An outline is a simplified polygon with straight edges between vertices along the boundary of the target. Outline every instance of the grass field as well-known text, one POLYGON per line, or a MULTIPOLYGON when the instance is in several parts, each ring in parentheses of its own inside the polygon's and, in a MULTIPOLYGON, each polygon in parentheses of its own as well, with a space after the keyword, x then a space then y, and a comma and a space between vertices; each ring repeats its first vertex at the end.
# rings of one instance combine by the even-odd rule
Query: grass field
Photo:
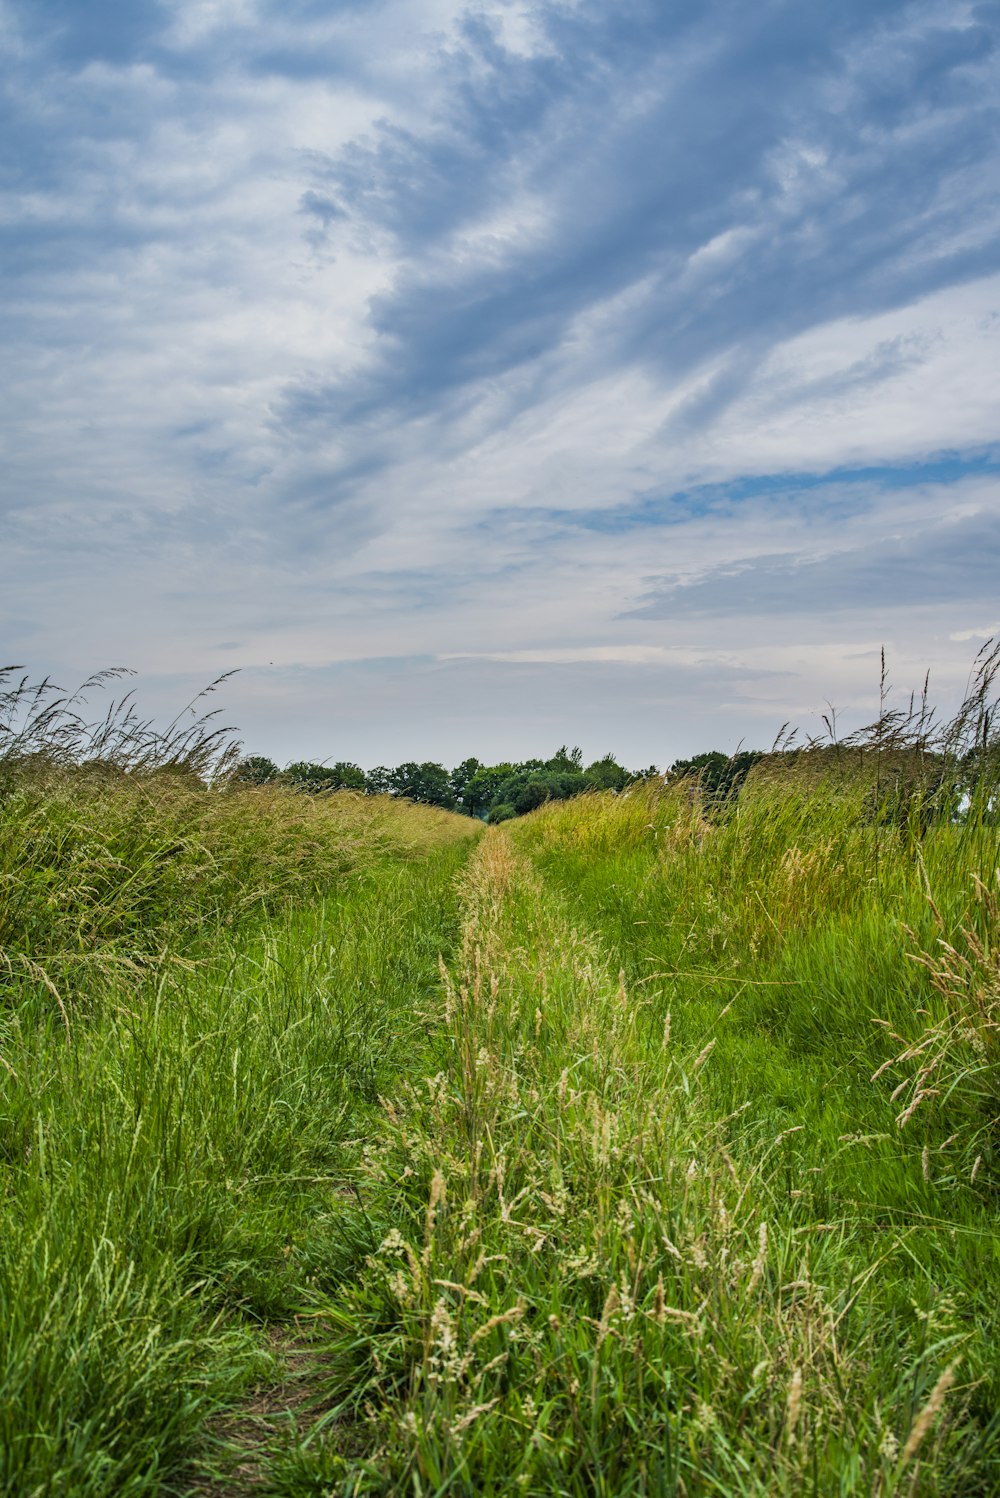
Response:
POLYGON ((128 1494, 189 1491, 212 1413, 241 1400, 274 1366, 270 1331, 300 1309, 314 1260, 325 1262, 353 1175, 357 1138, 372 1126, 380 1098, 425 1044, 420 1012, 438 980, 439 953, 450 951, 457 923, 453 881, 471 825, 448 814, 346 795, 315 803, 291 792, 207 792, 183 777, 96 775, 48 770, 23 776, 0 810, 0 915, 4 976, 0 978, 0 1155, 3 1189, 0 1241, 0 1490, 12 1494, 128 1494))
POLYGON ((1 1083, 0 1491, 11 1494, 739 1494, 1000 1494, 1000 1266, 997 1179, 1000 836, 986 818, 924 826, 876 817, 840 784, 749 781, 736 806, 713 811, 687 786, 581 797, 481 833, 468 820, 400 803, 249 788, 216 792, 162 768, 128 776, 37 766, 7 786, 0 810, 1 1083))

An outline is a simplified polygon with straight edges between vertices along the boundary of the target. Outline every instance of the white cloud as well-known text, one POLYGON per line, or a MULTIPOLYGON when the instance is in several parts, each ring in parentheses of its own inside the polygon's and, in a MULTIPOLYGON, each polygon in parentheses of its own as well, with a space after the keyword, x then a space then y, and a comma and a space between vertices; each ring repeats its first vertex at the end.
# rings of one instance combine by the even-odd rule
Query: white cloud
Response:
POLYGON ((990 625, 970 628, 950 633, 948 639, 953 642, 964 642, 978 640, 988 640, 995 637, 1000 638, 1000 620, 990 625))
MULTIPOLYGON (((458 0, 345 8, 305 21, 244 0, 194 0, 175 8, 162 55, 60 64, 15 82, 12 107, 37 149, 0 203, 15 256, 3 326, 4 594, 15 651, 66 676, 125 657, 154 677, 200 679, 236 663, 248 672, 230 691, 267 749, 269 702, 291 747, 322 758, 344 722, 367 753, 404 703, 415 738, 433 746, 436 716, 453 737, 466 694, 490 683, 533 729, 571 738, 574 692, 598 753, 613 739, 637 762, 696 747, 695 731, 738 738, 835 700, 859 716, 872 705, 871 653, 884 642, 908 686, 931 664, 945 696, 959 691, 989 603, 964 597, 962 560, 951 560, 950 596, 853 597, 850 608, 820 612, 807 580, 838 557, 885 556, 915 535, 931 560, 938 521, 1000 518, 995 474, 938 483, 828 480, 838 469, 910 467, 944 452, 978 456, 998 440, 994 374, 1000 360, 1000 279, 987 251, 997 234, 969 98, 985 106, 993 86, 966 71, 961 101, 866 104, 868 52, 833 49, 829 72, 774 99, 734 70, 742 33, 700 24, 649 54, 611 34, 575 67, 556 50, 547 6, 484 5, 497 47, 473 49, 458 0), (650 595, 783 573, 802 609, 779 608, 635 618, 650 595), (823 488, 780 489, 797 472, 825 478, 823 488), (740 500, 719 492, 674 493, 739 482, 740 500), (707 125, 695 109, 701 94, 716 101, 707 125), (548 681, 563 720, 551 724, 548 681)), ((932 18, 903 6, 884 92, 932 18)), ((512 741, 484 686, 472 714, 482 734, 512 741)), ((574 36, 615 20, 577 6, 574 36)))

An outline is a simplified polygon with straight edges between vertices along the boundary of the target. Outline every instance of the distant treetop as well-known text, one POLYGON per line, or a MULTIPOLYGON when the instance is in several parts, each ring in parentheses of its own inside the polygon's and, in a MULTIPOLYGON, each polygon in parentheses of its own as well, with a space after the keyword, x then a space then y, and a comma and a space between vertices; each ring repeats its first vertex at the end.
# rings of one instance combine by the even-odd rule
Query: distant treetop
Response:
MULTIPOLYGON (((240 761, 234 773, 237 780, 258 785, 278 781, 314 795, 341 790, 399 797, 460 812, 471 817, 496 822, 525 814, 550 800, 564 800, 588 791, 621 793, 634 781, 653 778, 661 773, 655 764, 637 772, 625 769, 610 752, 585 766, 581 749, 563 744, 547 759, 538 758, 488 765, 471 755, 450 770, 438 762, 406 761, 395 767, 377 766, 368 772, 352 762, 317 763, 297 760, 281 770, 265 756, 251 755, 240 761)), ((733 756, 714 750, 674 762, 667 774, 672 778, 695 778, 706 795, 719 802, 735 797, 751 768, 763 757, 759 751, 739 751, 733 756)))

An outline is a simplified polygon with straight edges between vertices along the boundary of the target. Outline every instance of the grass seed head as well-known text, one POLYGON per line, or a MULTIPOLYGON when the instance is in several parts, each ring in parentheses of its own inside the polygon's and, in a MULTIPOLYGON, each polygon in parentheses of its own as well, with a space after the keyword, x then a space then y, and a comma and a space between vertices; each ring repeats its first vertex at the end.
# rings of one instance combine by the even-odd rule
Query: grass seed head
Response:
POLYGON ((797 1365, 793 1371, 789 1386, 786 1404, 786 1416, 785 1427, 786 1435, 789 1446, 795 1443, 798 1423, 800 1414, 803 1382, 802 1368, 797 1365))
POLYGON ((932 1425, 943 1407, 947 1393, 955 1381, 958 1365, 957 1360, 944 1370, 936 1382, 927 1401, 914 1420, 903 1449, 900 1460, 902 1468, 906 1466, 915 1456, 932 1425))

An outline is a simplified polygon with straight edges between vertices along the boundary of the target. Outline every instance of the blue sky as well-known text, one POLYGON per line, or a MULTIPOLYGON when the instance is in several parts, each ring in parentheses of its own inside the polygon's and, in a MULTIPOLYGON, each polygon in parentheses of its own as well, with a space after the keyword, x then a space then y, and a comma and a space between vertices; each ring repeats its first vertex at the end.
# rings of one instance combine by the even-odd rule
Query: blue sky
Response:
POLYGON ((219 671, 240 667, 224 702, 253 748, 284 758, 496 757, 545 751, 566 740, 643 765, 704 747, 767 744, 786 718, 810 727, 831 700, 846 723, 871 713, 883 643, 901 691, 931 679, 945 703, 962 688, 972 654, 1000 624, 1000 15, 998 3, 611 3, 420 0, 0 0, 0 402, 3 656, 70 681, 109 663, 138 668, 144 703, 166 709, 219 671))

